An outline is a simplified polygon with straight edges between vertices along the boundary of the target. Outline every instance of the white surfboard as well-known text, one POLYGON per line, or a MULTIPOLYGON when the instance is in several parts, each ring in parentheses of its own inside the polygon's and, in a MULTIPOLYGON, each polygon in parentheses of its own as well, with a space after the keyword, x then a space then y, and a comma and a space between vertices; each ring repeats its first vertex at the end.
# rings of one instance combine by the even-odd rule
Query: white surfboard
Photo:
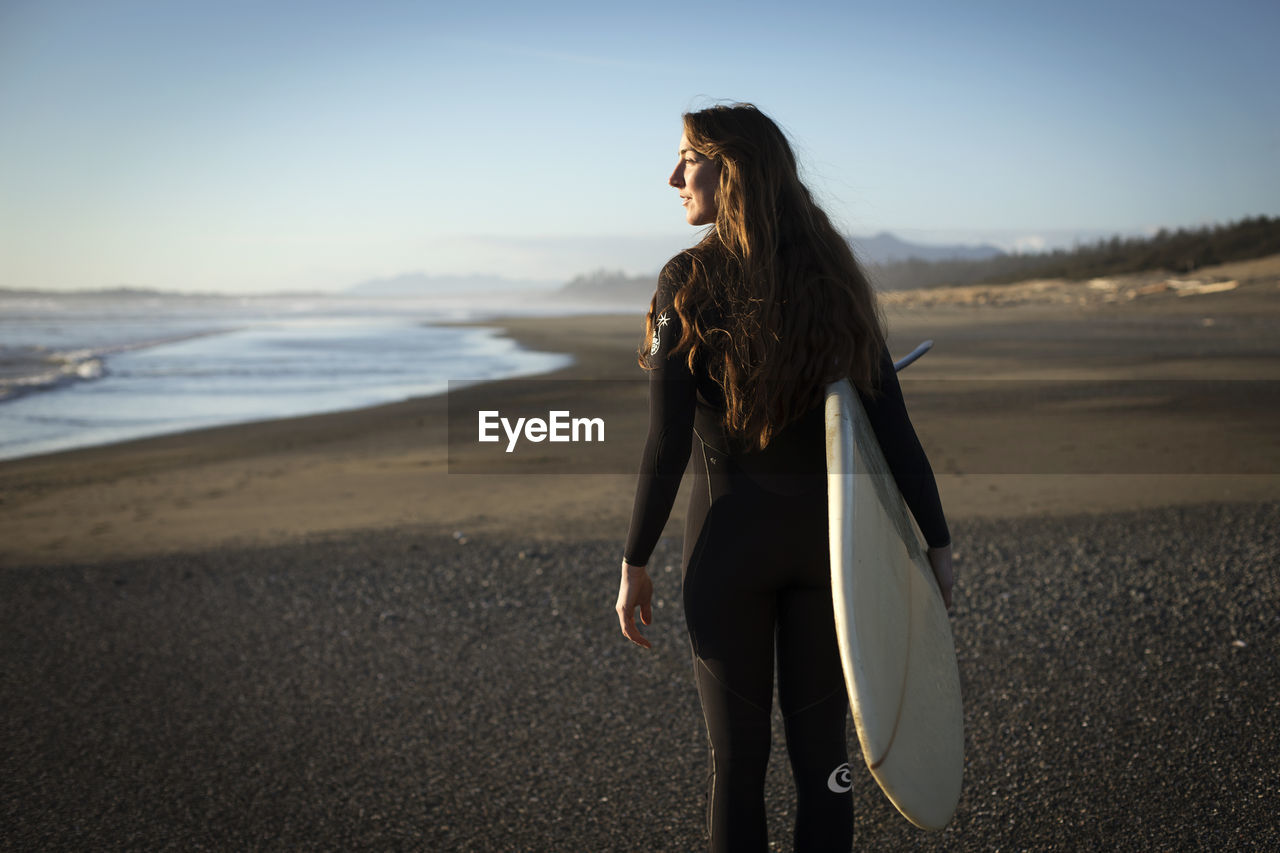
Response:
POLYGON ((890 801, 911 823, 928 830, 942 829, 953 816, 959 799, 963 773, 963 717, 958 670, 949 619, 917 529, 898 490, 859 399, 848 380, 831 384, 825 397, 832 588, 836 628, 853 715, 866 764, 890 801))

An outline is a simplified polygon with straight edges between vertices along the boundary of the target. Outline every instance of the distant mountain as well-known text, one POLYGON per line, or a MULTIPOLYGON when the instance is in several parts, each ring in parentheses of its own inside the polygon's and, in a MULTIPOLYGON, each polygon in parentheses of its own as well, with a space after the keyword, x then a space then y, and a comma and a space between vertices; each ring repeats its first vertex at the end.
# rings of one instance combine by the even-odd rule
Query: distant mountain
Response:
POLYGON ((428 275, 421 273, 409 273, 396 276, 372 279, 353 285, 343 292, 363 296, 422 296, 449 293, 549 290, 554 287, 554 282, 531 279, 513 279, 495 275, 476 274, 468 275, 428 275))
MULTIPOLYGON (((850 242, 862 263, 874 266, 882 266, 912 259, 927 262, 967 260, 985 260, 1006 254, 997 248, 989 245, 972 246, 964 245, 932 245, 909 243, 885 231, 870 237, 850 237, 850 242)), ((622 271, 603 269, 580 275, 554 293, 557 298, 569 298, 594 302, 610 302, 647 303, 656 286, 656 276, 628 276, 622 271)))
POLYGON ((555 293, 558 298, 595 302, 647 304, 656 288, 657 276, 628 276, 622 271, 613 271, 605 269, 599 269, 593 272, 577 276, 555 293))
POLYGON ((1000 249, 990 245, 934 245, 911 243, 903 240, 888 232, 882 232, 870 237, 850 236, 850 240, 860 260, 867 264, 882 265, 914 259, 927 262, 958 260, 985 260, 1006 254, 1000 249))

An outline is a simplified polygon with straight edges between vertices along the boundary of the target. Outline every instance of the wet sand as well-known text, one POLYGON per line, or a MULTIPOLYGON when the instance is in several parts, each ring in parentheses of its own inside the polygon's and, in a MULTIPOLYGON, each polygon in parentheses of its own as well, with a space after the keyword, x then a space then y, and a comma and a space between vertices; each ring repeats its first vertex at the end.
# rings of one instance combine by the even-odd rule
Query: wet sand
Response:
MULTIPOLYGON (((508 332, 525 344, 577 355, 557 386, 509 382, 374 409, 217 429, 0 463, 0 615, 4 620, 2 796, 6 849, 267 849, 690 850, 700 846, 705 747, 678 599, 679 520, 684 498, 653 563, 661 601, 650 655, 620 639, 611 609, 634 477, 627 473, 557 473, 555 453, 520 459, 507 474, 461 474, 491 448, 446 445, 448 414, 510 389, 511 406, 587 408, 609 424, 610 452, 633 459, 644 439, 644 384, 635 380, 636 318, 509 321, 508 332)), ((864 771, 856 780, 858 849, 1268 848, 1275 845, 1279 648, 1280 466, 1278 279, 1269 271, 1227 292, 1095 304, 895 305, 889 313, 895 353, 931 337, 936 349, 903 376, 909 407, 938 473, 956 541, 960 576, 954 625, 966 698, 967 784, 956 820, 942 835, 924 836, 895 814, 864 771)), ((786 755, 776 743, 770 785, 771 833, 778 849, 790 849, 786 755)))

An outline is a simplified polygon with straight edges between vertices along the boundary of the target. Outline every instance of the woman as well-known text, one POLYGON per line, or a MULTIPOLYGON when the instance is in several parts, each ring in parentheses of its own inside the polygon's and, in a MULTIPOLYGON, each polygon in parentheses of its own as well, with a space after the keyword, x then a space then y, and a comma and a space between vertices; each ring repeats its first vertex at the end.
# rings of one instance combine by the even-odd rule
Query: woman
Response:
POLYGON ((668 182, 678 190, 689 225, 712 225, 700 243, 674 258, 664 267, 649 311, 640 361, 650 372, 650 419, 616 607, 623 635, 644 648, 650 645, 634 624, 637 607, 643 624, 650 624, 652 584, 645 567, 668 516, 692 450, 694 475, 683 548, 683 599, 712 756, 707 822, 712 850, 765 850, 767 843, 763 789, 770 744, 770 711, 776 646, 779 697, 797 791, 796 850, 849 850, 853 837, 846 732, 847 700, 833 623, 827 532, 823 394, 827 383, 848 376, 856 386, 897 481, 930 546, 930 561, 949 607, 951 582, 950 538, 929 464, 911 426, 887 351, 873 291, 849 248, 801 183, 791 148, 778 127, 751 104, 736 104, 685 114, 678 163, 668 182))

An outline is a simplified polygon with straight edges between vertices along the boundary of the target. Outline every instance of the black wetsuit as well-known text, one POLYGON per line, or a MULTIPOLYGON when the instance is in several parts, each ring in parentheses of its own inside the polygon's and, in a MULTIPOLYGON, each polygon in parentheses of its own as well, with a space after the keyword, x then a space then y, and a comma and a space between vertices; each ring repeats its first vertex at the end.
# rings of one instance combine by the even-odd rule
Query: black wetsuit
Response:
MULTIPOLYGON (((633 565, 645 566, 669 515, 692 449, 694 475, 683 548, 683 600, 695 663, 695 674, 712 750, 708 819, 712 850, 763 850, 767 846, 763 789, 769 750, 775 645, 778 659, 778 690, 798 797, 795 849, 849 851, 852 841, 852 812, 845 727, 847 700, 834 629, 830 586, 823 408, 821 404, 781 431, 762 452, 732 453, 723 428, 724 398, 721 389, 699 364, 689 370, 686 352, 672 355, 682 327, 670 300, 683 279, 683 260, 679 256, 665 267, 659 280, 650 358, 650 424, 624 558, 633 565)), ((894 371, 885 352, 878 394, 860 396, 894 476, 930 546, 950 543, 932 472, 909 420, 894 371)))

